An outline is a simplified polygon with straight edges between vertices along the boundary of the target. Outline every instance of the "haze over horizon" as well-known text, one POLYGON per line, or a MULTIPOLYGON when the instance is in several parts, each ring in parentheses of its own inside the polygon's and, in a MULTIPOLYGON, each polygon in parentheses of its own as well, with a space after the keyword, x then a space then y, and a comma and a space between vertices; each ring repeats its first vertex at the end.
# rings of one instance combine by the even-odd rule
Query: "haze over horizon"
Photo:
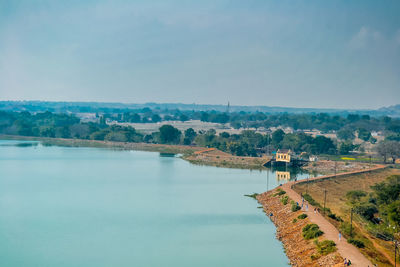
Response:
POLYGON ((400 2, 352 1, 319 2, 293 1, 204 1, 200 3, 189 1, 98 1, 34 1, 0 1, 0 100, 90 101, 134 103, 198 103, 211 104, 254 105, 309 108, 373 109, 400 103, 400 2))

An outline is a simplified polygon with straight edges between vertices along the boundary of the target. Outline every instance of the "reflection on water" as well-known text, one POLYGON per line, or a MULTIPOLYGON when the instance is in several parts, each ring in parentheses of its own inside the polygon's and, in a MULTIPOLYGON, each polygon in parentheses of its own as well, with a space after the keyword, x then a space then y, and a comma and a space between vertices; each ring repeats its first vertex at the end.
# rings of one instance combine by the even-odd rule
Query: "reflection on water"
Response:
POLYGON ((267 177, 266 183, 267 187, 267 191, 272 189, 276 187, 276 186, 287 182, 290 181, 300 180, 314 177, 319 176, 319 174, 314 172, 314 173, 309 172, 301 168, 297 167, 279 166, 281 167, 266 167, 267 177), (272 178, 272 180, 270 180, 270 175, 272 178))
POLYGON ((290 180, 290 172, 286 171, 276 171, 276 178, 278 181, 283 180, 290 180))
POLYGON ((0 146, 6 146, 23 147, 31 147, 38 146, 39 144, 39 142, 35 141, 16 141, 10 140, 12 141, 1 143, 0 142, 0 146))

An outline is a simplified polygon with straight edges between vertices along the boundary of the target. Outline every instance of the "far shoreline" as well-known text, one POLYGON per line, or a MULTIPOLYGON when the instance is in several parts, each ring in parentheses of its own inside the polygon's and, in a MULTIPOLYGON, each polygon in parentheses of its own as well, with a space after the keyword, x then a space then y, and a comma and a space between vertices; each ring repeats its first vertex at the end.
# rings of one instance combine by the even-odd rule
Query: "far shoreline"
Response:
POLYGON ((247 157, 235 156, 215 149, 214 151, 208 152, 209 149, 205 147, 178 145, 142 143, 126 142, 102 141, 98 140, 76 139, 55 138, 47 137, 24 136, 14 135, 0 135, 0 140, 38 141, 44 145, 52 146, 75 147, 83 147, 104 148, 126 150, 131 150, 163 153, 168 154, 182 154, 181 158, 193 164, 219 167, 226 168, 242 169, 257 170, 261 170, 265 169, 264 164, 269 158, 263 157, 247 157))

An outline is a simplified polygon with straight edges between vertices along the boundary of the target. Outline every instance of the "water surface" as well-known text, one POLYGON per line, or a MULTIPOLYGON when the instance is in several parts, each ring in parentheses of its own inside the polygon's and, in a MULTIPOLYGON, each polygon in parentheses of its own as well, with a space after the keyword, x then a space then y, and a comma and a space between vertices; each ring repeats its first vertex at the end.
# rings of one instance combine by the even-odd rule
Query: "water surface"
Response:
MULTIPOLYGON (((283 181, 276 181, 276 173, 269 171, 255 171, 219 168, 193 165, 176 157, 164 157, 158 153, 131 151, 115 151, 107 149, 51 147, 20 145, 15 141, 0 141, 0 266, 287 266, 288 261, 281 244, 275 237, 275 227, 259 208, 255 200, 242 196, 249 193, 267 191, 283 181)), ((296 174, 302 179, 307 175, 296 174)))

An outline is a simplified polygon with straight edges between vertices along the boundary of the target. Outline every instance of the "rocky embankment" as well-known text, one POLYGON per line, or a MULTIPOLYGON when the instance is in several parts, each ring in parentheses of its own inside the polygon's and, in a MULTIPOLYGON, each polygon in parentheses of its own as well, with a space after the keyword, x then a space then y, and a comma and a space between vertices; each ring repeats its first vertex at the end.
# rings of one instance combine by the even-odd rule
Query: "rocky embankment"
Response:
MULTIPOLYGON (((284 244, 285 252, 289 259, 292 266, 343 266, 343 260, 338 252, 333 252, 327 255, 320 255, 313 240, 305 240, 302 235, 302 231, 303 227, 310 223, 309 218, 301 219, 297 217, 303 213, 302 211, 291 212, 290 198, 286 205, 283 204, 281 200, 282 196, 277 195, 277 190, 270 191, 260 194, 255 198, 262 204, 265 212, 271 219, 277 228, 277 238, 284 244)), ((324 240, 323 235, 319 239, 320 241, 324 240)))

